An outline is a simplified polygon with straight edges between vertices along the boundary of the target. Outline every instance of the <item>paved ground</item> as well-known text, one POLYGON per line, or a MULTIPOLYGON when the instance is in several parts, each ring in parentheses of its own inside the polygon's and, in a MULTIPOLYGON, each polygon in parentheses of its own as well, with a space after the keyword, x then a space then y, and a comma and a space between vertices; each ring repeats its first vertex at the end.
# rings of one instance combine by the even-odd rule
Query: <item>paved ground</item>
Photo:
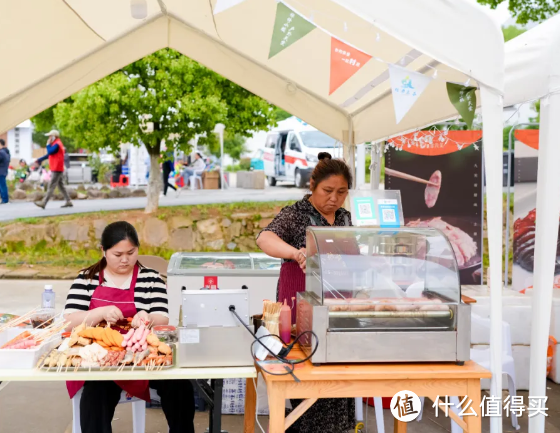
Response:
MULTIPOLYGON (((17 383, 13 382, 0 392, 0 433, 42 433, 46 431, 54 433, 71 433, 71 422, 72 418, 71 405, 63 383, 50 382, 40 383, 17 383)), ((49 281, 39 280, 0 280, 0 312, 24 313, 39 303, 44 284, 53 284, 56 295, 57 309, 62 309, 71 282, 58 280, 49 281)), ((408 433, 444 433, 450 431, 450 420, 441 417, 436 418, 430 403, 427 399, 423 421, 409 424, 408 433)), ((548 413, 546 433, 560 433, 560 386, 548 381, 548 413)), ((129 433, 131 429, 131 408, 127 404, 118 406, 113 425, 113 433, 129 433)), ((167 433, 165 418, 160 409, 148 409, 146 416, 146 433, 167 433)), ((242 433, 243 416, 223 416, 223 428, 230 433, 242 433)), ((208 425, 207 414, 197 413, 195 421, 196 433, 203 433, 208 425)), ((368 424, 366 433, 377 433, 374 410, 370 408, 367 412, 368 424)), ((385 431, 392 431, 393 419, 389 410, 384 410, 385 431)), ((526 415, 520 419, 521 432, 528 432, 528 419, 526 415)), ((504 418, 503 429, 504 433, 515 431, 508 419, 504 418)), ((482 432, 489 433, 489 418, 484 418, 482 432)), ((267 424, 267 417, 259 417, 266 432, 267 424)), ((528 393, 523 391, 518 394, 527 399, 528 393)))
MULTIPOLYGON (((168 192, 168 197, 160 197, 160 206, 171 206, 244 202, 285 201, 301 199, 306 190, 288 186, 278 186, 276 187, 268 187, 263 190, 253 190, 232 188, 227 190, 198 190, 192 191, 188 190, 182 191, 178 198, 173 191, 168 192)), ((135 198, 88 200, 75 200, 73 208, 61 208, 63 201, 50 201, 44 211, 30 202, 15 202, 0 207, 0 221, 9 221, 17 218, 28 217, 54 216, 101 211, 140 209, 145 207, 147 199, 143 197, 135 198)))

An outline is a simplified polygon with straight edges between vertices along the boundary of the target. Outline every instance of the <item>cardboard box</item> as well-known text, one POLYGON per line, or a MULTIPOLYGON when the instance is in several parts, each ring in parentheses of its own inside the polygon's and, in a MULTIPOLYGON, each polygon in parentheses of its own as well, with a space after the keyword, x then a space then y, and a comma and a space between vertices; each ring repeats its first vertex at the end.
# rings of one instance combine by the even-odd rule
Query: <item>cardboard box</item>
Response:
POLYGON ((219 180, 220 182, 220 176, 219 171, 213 171, 209 172, 202 172, 203 189, 219 189, 220 187, 219 180))

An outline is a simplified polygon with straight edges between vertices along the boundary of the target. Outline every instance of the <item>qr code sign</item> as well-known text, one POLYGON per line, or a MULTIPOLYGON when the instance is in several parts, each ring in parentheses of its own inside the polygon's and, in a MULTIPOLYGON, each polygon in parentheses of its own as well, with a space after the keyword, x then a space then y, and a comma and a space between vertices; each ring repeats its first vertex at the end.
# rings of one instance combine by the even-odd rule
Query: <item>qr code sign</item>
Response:
POLYGON ((396 223, 396 219, 395 210, 393 209, 383 209, 382 212, 383 217, 383 221, 387 223, 396 223))
POLYGON ((362 203, 364 204, 359 204, 359 214, 361 218, 372 218, 373 216, 372 211, 371 204, 367 203, 362 203))

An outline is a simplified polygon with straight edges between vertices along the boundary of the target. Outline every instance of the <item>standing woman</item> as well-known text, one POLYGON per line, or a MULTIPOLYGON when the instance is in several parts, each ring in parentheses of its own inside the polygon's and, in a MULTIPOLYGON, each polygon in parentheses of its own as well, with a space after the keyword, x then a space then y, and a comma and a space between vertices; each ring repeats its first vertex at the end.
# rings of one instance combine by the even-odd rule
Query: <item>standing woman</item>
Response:
MULTIPOLYGON (((323 152, 318 155, 319 162, 312 173, 310 181, 311 194, 292 205, 284 208, 258 236, 257 245, 268 255, 283 259, 280 273, 277 298, 279 302, 290 301, 297 293, 305 290, 306 232, 307 226, 349 226, 351 219, 350 213, 342 207, 352 185, 352 176, 349 168, 344 161, 332 158, 329 153, 323 152)), ((354 399, 319 399, 294 425, 294 431, 301 433, 342 433, 354 428, 355 412, 354 399)), ((295 322, 296 307, 292 311, 292 323, 295 322)))
MULTIPOLYGON (((65 319, 70 322, 69 330, 84 322, 89 326, 95 326, 104 320, 111 325, 128 317, 133 317, 132 326, 137 327, 143 322, 149 322, 155 325, 168 325, 168 304, 166 286, 160 275, 154 270, 143 267, 137 260, 139 244, 138 236, 133 226, 126 221, 119 221, 108 225, 102 233, 101 242, 103 257, 98 263, 81 271, 71 287, 67 299, 64 314, 65 319)), ((83 433, 111 433, 111 422, 123 390, 135 397, 150 401, 149 388, 155 389, 160 397, 162 408, 167 420, 170 433, 194 433, 194 417, 195 409, 193 389, 190 380, 158 380, 154 381, 107 381, 67 382, 67 388, 72 399, 83 386, 83 391, 80 402, 80 424, 83 433)))

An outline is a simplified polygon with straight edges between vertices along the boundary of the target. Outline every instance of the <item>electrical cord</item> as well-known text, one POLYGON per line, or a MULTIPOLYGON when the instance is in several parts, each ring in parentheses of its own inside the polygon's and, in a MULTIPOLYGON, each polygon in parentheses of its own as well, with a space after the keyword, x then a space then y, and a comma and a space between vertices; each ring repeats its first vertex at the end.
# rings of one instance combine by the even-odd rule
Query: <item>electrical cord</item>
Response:
POLYGON ((262 426, 261 425, 258 418, 258 406, 259 408, 258 399, 258 393, 257 386, 255 378, 252 379, 252 380, 255 391, 256 399, 256 405, 255 418, 256 422, 260 429, 262 433, 266 433, 262 426))
POLYGON ((260 368, 266 373, 275 376, 293 375, 295 369, 295 365, 303 363, 311 359, 318 349, 319 341, 318 336, 312 330, 304 331, 295 338, 293 342, 286 346, 278 335, 273 334, 257 337, 253 331, 247 326, 235 310, 235 305, 229 306, 229 310, 247 330, 252 335, 254 340, 251 346, 251 355, 255 363, 259 364, 260 368), (286 369, 286 373, 274 373, 267 370, 259 363, 259 361, 254 354, 254 347, 257 342, 266 349, 272 357, 284 364, 286 369), (310 355, 301 360, 289 360, 285 358, 290 352, 294 346, 305 334, 311 334, 315 339, 316 343, 310 355), (266 345, 261 342, 262 339, 272 337, 277 338, 282 344, 284 346, 278 354, 276 354, 269 349, 266 345))

